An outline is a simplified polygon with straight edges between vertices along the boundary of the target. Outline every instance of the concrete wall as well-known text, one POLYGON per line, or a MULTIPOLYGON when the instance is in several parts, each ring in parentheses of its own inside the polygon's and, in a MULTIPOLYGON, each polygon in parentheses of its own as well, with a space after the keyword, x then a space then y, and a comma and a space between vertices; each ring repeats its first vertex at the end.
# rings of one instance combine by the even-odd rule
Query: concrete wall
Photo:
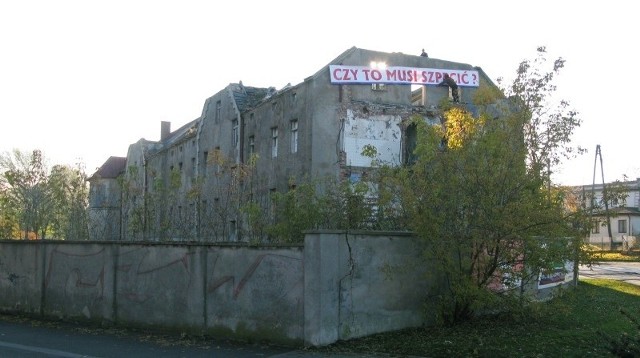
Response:
POLYGON ((21 312, 51 317, 98 321, 130 326, 149 326, 209 333, 224 337, 250 337, 284 343, 303 342, 303 252, 300 246, 260 248, 241 246, 226 246, 64 242, 2 241, 0 245, 0 311, 21 312))
POLYGON ((343 340, 391 330, 421 326, 428 315, 424 310, 427 299, 435 289, 429 276, 430 269, 423 261, 419 241, 409 235, 370 233, 321 232, 306 234, 305 242, 305 343, 312 345, 324 345, 343 340))
MULTIPOLYGON (((438 281, 429 264, 424 261, 419 240, 407 233, 320 231, 306 234, 304 246, 251 247, 245 244, 215 245, 211 244, 35 241, 0 241, 0 311, 25 313, 46 317, 84 320, 128 326, 145 326, 209 334, 219 337, 248 338, 288 344, 325 345, 341 340, 431 323, 427 317, 434 317, 437 308, 429 305, 430 299, 438 294, 438 281)), ((570 278, 562 274, 561 280, 553 280, 537 290, 536 294, 546 297, 559 285, 571 282, 570 278)))

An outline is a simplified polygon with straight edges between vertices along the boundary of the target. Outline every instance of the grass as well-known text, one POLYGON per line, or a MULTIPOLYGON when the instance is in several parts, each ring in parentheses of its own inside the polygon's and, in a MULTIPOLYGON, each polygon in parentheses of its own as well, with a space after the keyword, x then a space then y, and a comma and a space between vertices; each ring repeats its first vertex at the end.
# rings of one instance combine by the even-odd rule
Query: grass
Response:
POLYGON ((636 251, 632 251, 627 253, 623 252, 615 251, 599 251, 593 253, 593 259, 596 261, 612 261, 635 262, 640 262, 640 252, 636 251))
POLYGON ((587 281, 581 281, 578 288, 551 302, 537 304, 527 318, 504 318, 482 319, 451 327, 411 329, 340 342, 317 350, 321 351, 360 352, 377 352, 399 357, 411 356, 430 357, 600 357, 613 356, 609 351, 609 342, 606 338, 617 339, 626 331, 633 338, 640 333, 630 320, 619 311, 623 308, 634 317, 640 318, 640 287, 619 281, 594 279, 587 281))
POLYGON ((600 261, 608 261, 631 262, 640 262, 640 249, 636 248, 628 251, 610 251, 602 250, 596 245, 588 245, 584 248, 591 252, 593 260, 597 262, 600 261))

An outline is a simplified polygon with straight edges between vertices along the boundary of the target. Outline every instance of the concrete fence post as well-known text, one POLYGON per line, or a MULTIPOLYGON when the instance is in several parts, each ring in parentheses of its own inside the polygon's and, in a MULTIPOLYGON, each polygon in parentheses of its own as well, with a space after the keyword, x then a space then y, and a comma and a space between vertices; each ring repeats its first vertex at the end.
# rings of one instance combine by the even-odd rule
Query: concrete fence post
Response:
POLYGON ((330 344, 336 342, 339 337, 339 301, 340 245, 339 238, 344 236, 337 233, 313 233, 305 234, 304 260, 304 344, 317 346, 330 344))

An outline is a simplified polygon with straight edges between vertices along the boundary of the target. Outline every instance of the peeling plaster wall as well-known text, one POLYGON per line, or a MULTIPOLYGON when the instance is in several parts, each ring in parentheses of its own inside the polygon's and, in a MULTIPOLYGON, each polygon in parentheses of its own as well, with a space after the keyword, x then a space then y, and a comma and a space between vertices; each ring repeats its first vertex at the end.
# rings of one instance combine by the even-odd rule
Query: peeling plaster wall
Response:
POLYGON ((394 115, 374 115, 362 118, 355 115, 353 111, 349 109, 346 117, 344 133, 344 150, 346 154, 346 165, 350 166, 371 167, 372 158, 365 156, 361 154, 364 147, 368 145, 375 147, 377 151, 377 159, 387 164, 394 165, 400 165, 401 153, 402 134, 400 125, 401 121, 400 116, 394 115))

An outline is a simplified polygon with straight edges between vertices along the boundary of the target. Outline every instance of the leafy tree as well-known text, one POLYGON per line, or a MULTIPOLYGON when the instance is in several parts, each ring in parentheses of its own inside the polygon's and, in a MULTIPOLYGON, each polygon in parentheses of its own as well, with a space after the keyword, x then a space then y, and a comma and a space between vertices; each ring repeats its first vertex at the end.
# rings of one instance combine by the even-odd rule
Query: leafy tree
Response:
POLYGON ((54 203, 51 208, 51 228, 56 237, 60 239, 85 240, 89 239, 87 210, 88 204, 88 197, 87 176, 81 163, 73 167, 66 165, 56 165, 52 168, 47 184, 52 202, 54 203))
POLYGON ((549 186, 551 174, 562 160, 584 153, 584 148, 571 146, 571 137, 582 122, 576 111, 570 108, 570 102, 563 100, 554 103, 554 94, 558 87, 553 82, 565 64, 565 60, 561 58, 556 59, 553 63, 551 70, 545 70, 546 59, 546 47, 537 47, 537 55, 535 59, 522 61, 516 72, 516 76, 511 85, 504 89, 505 95, 513 100, 517 106, 522 128, 523 137, 527 153, 527 163, 529 167, 529 175, 540 176, 549 186))
MULTIPOLYGON (((525 61, 521 63, 507 100, 501 100, 499 95, 489 102, 486 90, 481 99, 475 102, 480 114, 476 116, 457 105, 443 107, 442 126, 427 125, 422 118, 413 118, 418 134, 415 165, 404 168, 387 168, 382 171, 379 187, 383 190, 381 207, 401 207, 405 222, 426 244, 425 256, 442 278, 441 319, 445 322, 455 322, 471 318, 479 312, 505 306, 509 302, 522 302, 524 286, 573 257, 572 247, 564 237, 576 237, 578 232, 564 206, 561 191, 551 190, 550 175, 561 157, 575 153, 569 138, 580 122, 564 100, 556 111, 547 108, 548 96, 556 89, 551 80, 565 62, 561 59, 556 61, 551 72, 542 73, 540 66, 544 61, 540 56, 535 62, 525 61), (498 118, 494 114, 497 110, 503 114, 498 118)), ((538 52, 544 55, 544 47, 538 52)))
POLYGON ((57 165, 53 167, 50 174, 43 153, 39 150, 35 150, 30 154, 15 150, 11 153, 6 153, 0 156, 0 188, 1 196, 0 200, 1 214, 0 225, 3 237, 15 236, 15 227, 24 232, 22 236, 26 239, 33 235, 37 238, 45 239, 49 234, 58 239, 88 239, 87 217, 88 193, 86 177, 81 163, 74 168, 64 165, 57 165))
POLYGON ((274 241, 288 243, 301 243, 304 239, 303 231, 318 228, 322 219, 322 209, 319 196, 316 190, 316 184, 312 182, 297 185, 294 189, 284 193, 275 193, 273 197, 274 203, 276 210, 274 223, 266 229, 270 236, 274 241))
POLYGON ((0 239, 12 239, 19 238, 21 235, 18 223, 19 221, 17 216, 18 214, 14 207, 11 206, 7 192, 8 188, 3 183, 0 179, 0 239))
POLYGON ((15 208, 20 227, 26 240, 30 231, 44 239, 46 234, 50 218, 49 214, 51 205, 47 184, 47 168, 41 150, 34 150, 30 155, 15 149, 12 153, 6 153, 0 156, 0 168, 2 172, 4 191, 8 205, 15 208))
POLYGON ((291 243, 301 243, 304 239, 303 231, 313 229, 336 229, 340 230, 355 229, 371 229, 375 218, 371 202, 371 189, 367 183, 363 181, 353 183, 346 181, 339 182, 334 179, 327 179, 308 181, 294 187, 286 193, 276 193, 273 198, 276 210, 274 223, 266 228, 273 241, 291 243))

